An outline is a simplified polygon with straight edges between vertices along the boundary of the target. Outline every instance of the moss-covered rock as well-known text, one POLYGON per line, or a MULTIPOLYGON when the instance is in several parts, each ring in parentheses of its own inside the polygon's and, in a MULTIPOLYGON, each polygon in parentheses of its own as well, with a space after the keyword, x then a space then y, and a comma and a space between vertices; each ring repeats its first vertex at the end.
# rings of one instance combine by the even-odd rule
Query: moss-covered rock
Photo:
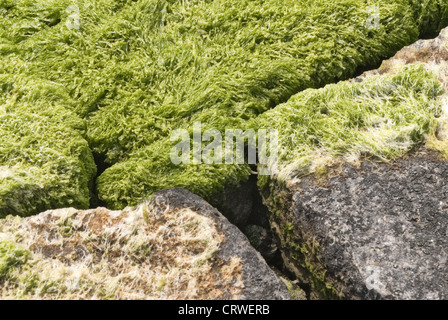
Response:
POLYGON ((270 179, 262 190, 265 195, 265 203, 279 214, 271 216, 273 229, 281 241, 281 251, 286 267, 298 277, 299 283, 308 285, 311 290, 311 298, 338 299, 446 299, 448 292, 446 284, 447 271, 445 267, 447 255, 443 248, 447 245, 446 234, 447 215, 446 194, 448 175, 448 163, 434 151, 422 150, 408 157, 399 159, 390 164, 374 161, 364 161, 359 168, 346 163, 336 169, 324 182, 314 176, 308 176, 296 181, 291 180, 285 185, 279 185, 275 179, 270 179))
MULTIPOLYGON (((235 127, 243 128, 246 119, 250 119, 280 103, 286 101, 292 94, 310 87, 316 87, 352 76, 358 67, 375 65, 418 37, 418 27, 406 2, 380 1, 383 18, 378 29, 366 29, 366 21, 370 14, 364 1, 343 0, 333 1, 271 1, 191 1, 190 7, 180 3, 166 3, 163 13, 163 28, 142 29, 130 36, 128 57, 133 59, 123 63, 121 68, 129 70, 122 77, 129 81, 120 87, 114 97, 103 102, 102 108, 93 114, 89 121, 89 139, 95 152, 106 154, 108 163, 114 163, 128 157, 128 153, 157 141, 162 136, 168 136, 173 129, 190 126, 193 121, 201 121, 218 130, 235 127), (149 42, 143 46, 146 50, 134 50, 133 43, 143 30, 149 33, 143 38, 149 42)), ((154 12, 144 11, 138 19, 154 20, 154 12)), ((124 10, 119 16, 127 22, 131 19, 131 10, 124 10)), ((127 32, 127 26, 119 25, 117 32, 127 32)), ((139 1, 132 12, 142 5, 139 1)))
MULTIPOLYGON (((227 1, 199 2, 190 7, 176 4, 167 4, 163 13, 163 29, 147 30, 152 37, 146 37, 150 51, 132 51, 132 40, 129 49, 132 60, 119 67, 126 68, 126 84, 109 99, 103 100, 101 109, 89 116, 89 141, 94 151, 104 155, 108 163, 115 164, 98 179, 99 196, 109 205, 116 207, 136 203, 160 184, 166 187, 185 187, 200 194, 209 200, 231 182, 247 179, 247 170, 223 165, 201 169, 188 167, 170 168, 168 161, 153 160, 168 157, 154 154, 169 149, 160 146, 160 140, 167 139, 174 129, 189 128, 194 121, 202 121, 203 129, 214 128, 223 132, 227 128, 247 128, 247 121, 286 100, 293 94, 309 87, 316 87, 349 77, 359 68, 377 64, 382 58, 392 55, 397 49, 418 37, 418 25, 413 16, 414 12, 406 1, 393 2, 383 1, 380 6, 380 24, 378 29, 367 29, 366 22, 369 17, 368 4, 361 1, 320 1, 316 2, 274 1, 227 1), (200 170, 202 179, 195 176, 200 170), (122 182, 115 182, 120 177, 124 177, 122 182)), ((126 20, 130 14, 125 9, 120 17, 126 20)))
POLYGON ((244 235, 215 209, 198 196, 181 189, 171 189, 156 193, 152 201, 121 211, 112 211, 102 208, 84 211, 69 209, 52 210, 29 218, 10 217, 0 220, 0 297, 4 299, 200 299, 248 299, 252 300, 291 299, 287 288, 250 244, 244 235))
POLYGON ((446 197, 448 170, 447 158, 448 124, 447 104, 448 70, 447 58, 448 28, 435 39, 419 41, 397 53, 392 59, 384 62, 380 69, 367 72, 351 81, 328 86, 319 90, 308 90, 295 96, 288 102, 261 116, 259 121, 277 124, 282 145, 279 169, 276 175, 261 178, 259 185, 265 202, 271 211, 271 224, 281 243, 282 256, 288 269, 297 275, 298 279, 311 287, 311 297, 358 299, 445 299, 448 294, 445 280, 447 255, 445 251, 447 210, 446 197), (375 133, 373 141, 368 137, 373 129, 375 133), (389 128, 394 134, 388 137, 389 128))
POLYGON ((273 171, 274 175, 283 180, 312 173, 317 174, 326 174, 325 168, 339 162, 359 163, 361 156, 375 157, 387 161, 403 155, 424 141, 426 136, 433 137, 439 125, 438 119, 442 113, 441 97, 444 91, 442 85, 433 73, 427 71, 421 64, 408 67, 393 75, 377 75, 368 77, 361 83, 347 81, 329 85, 321 89, 308 89, 292 97, 287 103, 280 105, 260 116, 256 123, 260 127, 268 127, 279 130, 279 146, 278 172, 273 171))
MULTIPOLYGON (((182 186, 210 198, 227 186, 247 179, 248 166, 210 166, 199 170, 195 167, 179 167, 168 172, 165 168, 172 168, 162 153, 168 149, 159 145, 167 140, 174 129, 189 128, 194 121, 201 121, 204 129, 246 128, 249 121, 288 99, 297 92, 351 77, 360 69, 374 65, 418 38, 419 34, 436 31, 446 22, 447 14, 444 2, 437 0, 426 1, 424 7, 411 0, 365 2, 360 0, 313 1, 207 0, 172 1, 164 0, 119 0, 77 0, 75 8, 70 0, 1 0, 0 9, 0 74, 33 77, 35 94, 27 96, 29 105, 39 105, 39 110, 56 111, 46 104, 62 91, 66 98, 63 106, 87 122, 87 140, 92 151, 108 165, 116 165, 105 172, 98 180, 99 195, 109 206, 118 207, 136 203, 148 194, 162 187, 182 186), (379 25, 369 29, 366 23, 372 15, 371 4, 379 7, 379 25), (53 83, 52 89, 39 91, 41 81, 47 89, 53 83), (121 176, 125 177, 122 182, 112 182, 121 176)), ((40 205, 30 200, 31 209, 60 205, 56 200, 40 205)), ((86 205, 85 186, 74 205, 86 205)), ((89 160, 81 161, 89 173, 89 160)), ((81 172, 83 184, 89 179, 81 172)), ((63 204, 73 196, 71 190, 63 204)), ((75 164, 72 171, 82 172, 75 164)))

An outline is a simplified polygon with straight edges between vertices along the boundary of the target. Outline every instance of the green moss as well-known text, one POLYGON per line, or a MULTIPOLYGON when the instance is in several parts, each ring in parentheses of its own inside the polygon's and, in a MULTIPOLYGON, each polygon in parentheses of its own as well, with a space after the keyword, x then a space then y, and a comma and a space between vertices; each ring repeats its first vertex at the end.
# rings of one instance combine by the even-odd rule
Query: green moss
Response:
POLYGON ((292 97, 289 101, 262 115, 258 120, 258 126, 279 129, 279 159, 280 175, 285 178, 322 170, 321 167, 337 161, 356 161, 363 155, 379 158, 386 161, 401 156, 424 141, 425 135, 435 134, 441 110, 441 104, 438 98, 443 92, 440 82, 431 74, 424 70, 422 64, 404 68, 399 74, 367 77, 362 83, 344 82, 327 86, 319 90, 312 89, 306 90, 292 97))
POLYGON ((309 240, 302 241, 299 245, 290 240, 286 240, 286 244, 290 252, 291 257, 298 263, 307 270, 308 276, 311 281, 312 290, 327 299, 340 299, 344 297, 326 277, 327 271, 324 266, 320 263, 319 259, 318 244, 315 242, 309 240))
POLYGON ((284 230, 288 230, 287 236, 283 238, 285 249, 289 256, 301 269, 306 270, 306 277, 310 282, 313 293, 325 299, 339 299, 343 298, 343 294, 339 292, 333 282, 327 278, 327 271, 326 269, 319 260, 318 243, 313 241, 304 235, 298 237, 299 233, 293 227, 289 222, 285 222, 284 230))
POLYGON ((308 300, 306 299, 306 295, 305 293, 299 286, 288 279, 285 278, 280 275, 279 276, 280 278, 286 286, 291 296, 292 300, 308 300))
MULTIPOLYGON (((412 0, 385 1, 343 0, 282 0, 185 0, 97 0, 0 0, 0 74, 7 75, 0 89, 0 102, 10 104, 16 88, 25 77, 33 94, 18 94, 17 98, 20 103, 35 107, 33 114, 45 112, 52 115, 74 113, 63 121, 83 125, 75 115, 87 121, 87 128, 70 131, 73 141, 53 148, 64 150, 62 160, 50 170, 34 162, 23 164, 7 163, 17 171, 13 176, 30 178, 7 181, 8 188, 0 197, 5 213, 31 214, 46 208, 70 205, 84 207, 88 204, 87 184, 93 170, 90 152, 85 146, 83 132, 87 130, 86 138, 91 149, 113 167, 97 180, 100 197, 114 208, 133 203, 162 187, 183 186, 207 196, 220 191, 226 186, 247 178, 247 166, 235 167, 178 168, 167 172, 165 156, 151 154, 165 152, 168 148, 160 148, 160 141, 166 141, 174 129, 189 127, 193 121, 202 121, 205 128, 245 128, 250 120, 290 98, 294 94, 305 89, 318 87, 353 76, 358 69, 372 66, 418 38, 420 31, 426 33, 436 31, 447 22, 448 16, 445 3, 440 0, 425 1, 425 7, 412 0), (381 19, 379 29, 368 29, 364 26, 370 14, 366 9, 373 4, 379 5, 381 19), (74 13, 66 10, 71 5, 78 5, 80 29, 68 29, 66 23, 74 13), (106 186, 123 175, 123 181, 113 183, 118 189, 106 186), (205 190, 198 187, 203 182, 205 190), (55 190, 62 190, 60 197, 55 190)), ((42 124, 41 129, 49 132, 44 141, 52 141, 58 131, 68 135, 68 129, 61 130, 50 121, 48 127, 42 124)))
MULTIPOLYGON (((190 6, 174 2, 158 2, 163 9, 164 29, 142 27, 129 40, 129 60, 117 66, 120 77, 126 79, 114 96, 102 101, 101 108, 89 117, 89 140, 95 152, 106 154, 108 163, 115 163, 125 158, 132 152, 169 135, 172 129, 189 126, 193 121, 201 120, 209 126, 221 130, 233 127, 244 127, 245 120, 250 119, 280 103, 286 101, 292 94, 310 87, 318 87, 353 75, 358 67, 378 64, 382 58, 392 55, 401 47, 417 39, 418 33, 410 8, 403 2, 380 1, 384 16, 380 30, 369 30, 364 27, 369 14, 365 11, 368 6, 364 1, 343 0, 314 2, 312 6, 309 1, 189 1, 190 6), (146 31, 144 50, 136 50, 132 47, 136 38, 146 31)), ((133 8, 122 12, 119 18, 128 21, 143 4, 139 1, 133 8)), ((154 19, 152 11, 145 11, 139 18, 154 19)), ((126 27, 119 26, 118 32, 127 32, 126 27)))
POLYGON ((29 255, 29 251, 19 246, 13 242, 5 240, 0 240, 0 279, 6 276, 10 273, 12 269, 19 267, 24 264, 25 264, 27 260, 29 255))
POLYGON ((291 200, 287 195, 286 187, 271 177, 264 183, 264 189, 260 189, 263 196, 264 203, 272 213, 271 222, 279 237, 282 248, 282 252, 285 256, 294 266, 291 270, 296 273, 297 278, 310 283, 312 295, 320 298, 329 299, 343 299, 342 289, 338 288, 334 280, 327 277, 327 271, 324 265, 320 260, 319 243, 312 237, 294 227, 290 214, 291 200))
POLYGON ((311 281, 312 290, 319 293, 323 297, 329 299, 338 299, 342 298, 342 294, 339 294, 334 285, 327 279, 326 275, 327 271, 323 265, 319 262, 319 244, 313 240, 309 239, 306 235, 302 234, 300 240, 297 240, 297 232, 291 223, 286 222, 284 228, 286 232, 286 236, 284 236, 284 243, 290 253, 292 259, 308 272, 308 276, 311 281))
MULTIPOLYGON (((187 167, 174 168, 167 158, 170 149, 160 145, 176 128, 189 128, 194 121, 202 121, 204 128, 216 128, 222 132, 227 128, 245 128, 249 120, 287 99, 296 92, 311 87, 316 87, 352 76, 358 67, 375 64, 417 38, 417 28, 410 9, 405 2, 392 3, 384 1, 380 7, 384 17, 379 30, 369 30, 364 27, 368 16, 366 3, 359 1, 319 1, 312 6, 307 2, 273 1, 230 1, 196 2, 190 7, 173 3, 162 5, 164 28, 141 29, 148 32, 146 50, 132 50, 133 38, 129 40, 129 61, 115 65, 120 68, 120 89, 111 96, 101 101, 101 108, 89 115, 89 141, 95 152, 105 155, 107 163, 115 164, 98 178, 99 197, 113 208, 120 208, 127 204, 135 204, 145 196, 161 188, 178 186, 185 187, 209 199, 237 179, 247 179, 247 169, 227 166, 187 167), (333 13, 330 21, 327 12, 333 13), (330 24, 331 28, 321 27, 330 24)), ((135 7, 132 12, 125 8, 119 17, 126 20, 134 15, 135 7)), ((139 30, 133 36, 141 35, 139 30)))
POLYGON ((247 164, 237 165, 208 165, 204 164, 196 165, 176 165, 171 162, 170 151, 174 143, 166 140, 162 140, 141 150, 130 158, 106 170, 98 179, 98 192, 100 199, 106 203, 110 208, 117 209, 135 205, 155 192, 167 188, 178 187, 187 189, 213 202, 213 196, 224 191, 224 187, 235 187, 242 181, 247 180, 251 172, 250 168, 247 164))
POLYGON ((283 235, 285 239, 285 241, 289 242, 293 233, 294 229, 293 225, 289 222, 286 222, 284 227, 283 230, 283 235))
POLYGON ((423 1, 419 0, 408 0, 411 7, 414 11, 414 16, 419 26, 421 36, 427 37, 431 37, 436 36, 439 31, 444 27, 448 25, 448 2, 444 0, 423 1))
POLYGON ((67 238, 72 236, 73 234, 74 229, 73 224, 71 219, 67 218, 62 221, 60 221, 59 226, 59 232, 62 236, 67 238))
POLYGON ((76 116, 70 109, 72 103, 63 89, 55 84, 30 78, 8 75, 0 77, 0 88, 3 88, 3 93, 0 97, 0 217, 4 217, 9 214, 24 216, 35 214, 45 210, 63 207, 71 207, 88 208, 90 196, 89 188, 96 173, 96 168, 93 157, 87 142, 84 138, 86 127, 85 121, 76 116))

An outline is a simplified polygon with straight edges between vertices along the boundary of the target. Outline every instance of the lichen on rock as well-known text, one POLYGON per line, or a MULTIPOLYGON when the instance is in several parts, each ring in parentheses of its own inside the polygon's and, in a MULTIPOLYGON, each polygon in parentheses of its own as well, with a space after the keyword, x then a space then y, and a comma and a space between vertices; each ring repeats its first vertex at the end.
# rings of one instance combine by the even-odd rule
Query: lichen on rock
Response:
POLYGON ((156 194, 152 201, 121 211, 110 211, 104 208, 82 211, 75 209, 62 209, 45 212, 29 218, 9 217, 0 221, 0 296, 4 299, 287 299, 289 295, 286 288, 237 228, 233 226, 215 209, 200 198, 184 190, 165 190, 156 194))

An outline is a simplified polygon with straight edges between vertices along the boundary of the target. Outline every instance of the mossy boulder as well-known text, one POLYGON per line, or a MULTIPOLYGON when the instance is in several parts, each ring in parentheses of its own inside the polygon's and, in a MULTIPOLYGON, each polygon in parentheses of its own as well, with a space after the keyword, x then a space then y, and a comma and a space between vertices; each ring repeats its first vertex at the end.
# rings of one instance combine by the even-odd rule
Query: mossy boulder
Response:
POLYGON ((434 137, 443 111, 441 100, 444 89, 440 81, 422 65, 417 64, 407 67, 394 75, 374 75, 366 78, 361 82, 348 81, 329 85, 321 89, 308 89, 294 96, 287 102, 261 115, 256 122, 256 127, 277 129, 279 133, 278 141, 279 149, 277 168, 272 168, 273 175, 283 180, 310 174, 325 174, 327 167, 339 162, 359 163, 361 157, 373 157, 387 161, 402 156, 424 141, 425 138, 434 137))
POLYGON ((300 282, 311 287, 311 297, 358 299, 445 299, 448 295, 446 280, 446 228, 448 215, 446 197, 448 175, 447 150, 447 102, 448 66, 446 61, 447 29, 437 39, 422 40, 402 50, 393 58, 384 62, 380 69, 368 72, 357 78, 317 90, 307 90, 260 117, 260 122, 277 123, 280 138, 283 142, 276 174, 260 180, 259 186, 265 202, 271 211, 271 225, 280 241, 283 260, 290 271, 296 274, 300 282))
POLYGON ((366 160, 358 167, 346 163, 339 167, 324 181, 314 176, 308 176, 294 182, 290 181, 283 185, 274 179, 269 181, 262 190, 265 196, 265 202, 276 214, 271 217, 271 224, 280 241, 280 248, 285 266, 296 275, 301 285, 311 288, 311 299, 385 299, 389 300, 420 299, 446 299, 448 294, 446 261, 448 257, 444 249, 447 245, 446 230, 448 213, 446 199, 448 175, 448 163, 434 151, 421 150, 407 158, 398 159, 389 164, 366 160))
POLYGON ((84 211, 73 209, 63 209, 45 212, 29 218, 10 217, 0 220, 0 297, 4 299, 214 299, 286 300, 291 298, 287 288, 250 244, 244 235, 215 209, 198 196, 180 188, 157 192, 151 201, 122 211, 110 211, 104 208, 84 211))
MULTIPOLYGON (((145 195, 160 187, 185 187, 210 201, 227 187, 234 187, 235 182, 244 182, 248 177, 247 167, 223 165, 172 168, 166 155, 168 148, 162 143, 172 146, 167 140, 174 129, 189 129, 194 121, 202 121, 204 130, 212 128, 223 132, 227 128, 247 128, 249 122, 260 114, 287 100, 295 93, 310 87, 317 87, 352 76, 360 68, 376 65, 384 58, 392 55, 401 47, 417 39, 419 26, 414 17, 416 10, 406 1, 390 2, 382 0, 379 4, 381 20, 377 29, 365 27, 369 16, 369 5, 362 1, 319 1, 314 3, 291 1, 214 1, 189 7, 168 3, 161 19, 164 28, 148 30, 150 36, 144 36, 151 51, 132 51, 132 40, 128 51, 133 60, 119 66, 127 71, 119 75, 128 81, 112 97, 102 101, 101 108, 90 115, 88 137, 94 152, 102 154, 111 167, 98 178, 98 195, 107 205, 117 208, 136 203, 145 195)), ((120 18, 127 20, 129 13, 125 10, 120 18)), ((437 31, 438 25, 431 28, 437 31)))

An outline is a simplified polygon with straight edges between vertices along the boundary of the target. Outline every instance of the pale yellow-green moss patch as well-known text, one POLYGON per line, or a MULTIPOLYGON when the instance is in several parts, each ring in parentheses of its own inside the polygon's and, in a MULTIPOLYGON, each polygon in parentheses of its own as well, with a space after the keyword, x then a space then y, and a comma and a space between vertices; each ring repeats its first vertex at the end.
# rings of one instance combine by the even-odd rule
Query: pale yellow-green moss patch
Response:
POLYGON ((325 172, 325 168, 337 162, 359 163, 361 157, 372 157, 385 161, 392 160, 405 154, 413 148, 436 134, 443 114, 441 97, 444 93, 444 88, 434 73, 427 70, 420 64, 404 67, 397 74, 375 75, 367 77, 360 83, 347 81, 329 85, 321 89, 309 89, 294 96, 287 102, 260 116, 257 123, 258 127, 270 127, 279 131, 279 150, 278 171, 273 173, 279 178, 285 180, 295 176, 325 172))

